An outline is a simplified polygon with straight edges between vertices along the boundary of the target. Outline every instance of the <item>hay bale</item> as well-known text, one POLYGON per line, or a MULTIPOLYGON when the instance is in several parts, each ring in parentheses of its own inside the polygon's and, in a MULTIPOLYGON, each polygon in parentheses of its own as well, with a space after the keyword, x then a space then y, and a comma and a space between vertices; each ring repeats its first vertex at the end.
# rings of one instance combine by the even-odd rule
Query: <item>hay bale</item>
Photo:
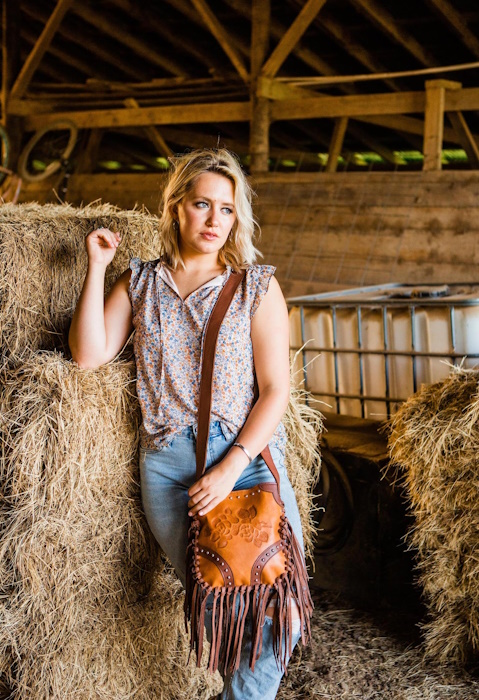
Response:
POLYGON ((396 466, 399 479, 404 483, 414 521, 409 537, 410 545, 416 549, 418 573, 428 611, 428 619, 423 628, 427 656, 441 663, 448 661, 463 664, 479 656, 479 511, 477 486, 479 471, 477 454, 479 450, 479 371, 456 369, 446 380, 424 387, 403 405, 392 420, 389 441, 392 463, 396 466))
POLYGON ((321 460, 319 442, 323 427, 322 414, 308 402, 311 398, 308 393, 296 386, 292 380, 289 404, 283 420, 287 436, 287 443, 285 464, 288 475, 296 495, 302 526, 306 557, 314 564, 314 548, 317 526, 314 515, 316 508, 313 501, 314 497, 314 487, 319 479, 321 460))
POLYGON ((130 361, 113 363, 96 370, 82 370, 55 353, 41 353, 15 369, 3 369, 1 409, 1 441, 2 525, 0 549, 2 599, 0 637, 1 670, 15 698, 107 700, 134 697, 139 700, 208 698, 221 684, 220 679, 186 666, 187 640, 183 632, 182 593, 173 573, 164 567, 157 567, 158 550, 146 524, 139 499, 137 451, 139 412, 134 389, 134 364, 130 361))
MULTIPOLYGON (((86 700, 116 700, 120 698, 179 700, 206 699, 222 685, 218 675, 212 677, 185 662, 188 655, 182 610, 183 592, 171 569, 158 562, 158 548, 144 520, 140 500, 137 458, 139 411, 134 388, 135 376, 134 363, 126 358, 95 370, 83 370, 57 353, 45 352, 34 355, 17 367, 4 367, 1 375, 0 426, 2 499, 1 503, 0 562, 1 588, 0 669, 15 699, 86 700)), ((312 551, 311 486, 318 472, 317 434, 319 415, 306 406, 299 392, 292 394, 286 424, 291 441, 287 451, 287 464, 296 492, 304 526, 306 547, 312 551), (306 425, 305 415, 313 421, 306 425)))
POLYGON ((158 254, 158 219, 144 211, 137 210, 125 211, 109 205, 90 205, 83 208, 75 208, 69 205, 42 205, 28 203, 19 205, 7 204, 0 208, 0 365, 13 360, 26 359, 32 351, 58 348, 68 353, 66 338, 71 317, 80 293, 86 271, 87 261, 84 239, 91 230, 98 227, 109 227, 122 233, 122 243, 106 275, 107 291, 120 273, 128 267, 129 259, 136 255, 146 259, 154 259, 158 254))

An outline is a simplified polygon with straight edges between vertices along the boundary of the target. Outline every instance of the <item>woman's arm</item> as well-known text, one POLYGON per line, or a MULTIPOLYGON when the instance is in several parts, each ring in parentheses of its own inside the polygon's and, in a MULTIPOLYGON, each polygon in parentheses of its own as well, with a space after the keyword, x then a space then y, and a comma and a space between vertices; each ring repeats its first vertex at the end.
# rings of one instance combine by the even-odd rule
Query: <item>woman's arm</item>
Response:
POLYGON ((83 368, 95 368, 113 359, 123 346, 132 331, 132 312, 128 292, 130 270, 125 271, 115 283, 106 300, 104 300, 104 284, 106 267, 112 261, 120 241, 120 235, 105 229, 98 229, 88 235, 86 241, 88 257, 88 269, 83 288, 74 313, 69 334, 69 344, 73 359, 83 368))
MULTIPOLYGON (((288 312, 282 292, 277 280, 273 277, 270 281, 269 287, 253 318, 251 332, 255 367, 258 386, 259 396, 237 440, 246 447, 253 458, 259 454, 269 442, 285 411, 288 403, 290 390, 289 333, 288 312)), ((210 470, 190 488, 189 514, 207 513, 229 494, 237 480, 248 463, 248 459, 242 449, 234 446, 221 462, 210 470)))

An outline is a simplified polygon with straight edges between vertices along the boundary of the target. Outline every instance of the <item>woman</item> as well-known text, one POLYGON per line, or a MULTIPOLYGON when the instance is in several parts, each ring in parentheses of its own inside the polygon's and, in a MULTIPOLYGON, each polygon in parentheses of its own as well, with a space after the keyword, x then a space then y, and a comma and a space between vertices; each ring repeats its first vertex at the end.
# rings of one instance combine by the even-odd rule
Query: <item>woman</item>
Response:
MULTIPOLYGON (((285 433, 281 421, 289 399, 289 341, 287 307, 272 267, 254 264, 257 252, 253 246, 254 222, 251 206, 251 190, 236 158, 226 150, 197 150, 174 160, 174 167, 163 195, 160 259, 149 263, 133 259, 103 303, 105 271, 120 244, 120 235, 107 229, 98 229, 87 235, 88 271, 71 326, 69 340, 73 359, 82 367, 98 367, 114 358, 135 328, 134 348, 137 367, 137 389, 142 412, 140 469, 142 498, 147 520, 163 551, 167 554, 184 585, 188 515, 206 514, 233 491, 274 480, 260 453, 268 443, 281 479, 281 493, 287 516, 301 545, 303 536, 296 501, 284 468, 285 433), (195 449, 202 340, 205 324, 223 286, 231 272, 246 268, 246 275, 221 326, 216 356, 206 474, 195 480, 195 449), (255 401, 254 375, 259 393, 255 401)), ((253 673, 249 667, 250 634, 244 637, 239 670, 226 676, 222 699, 274 699, 282 674, 273 655, 271 607, 263 631, 263 650, 253 673)), ((293 624, 293 646, 301 635, 297 607, 293 624)))

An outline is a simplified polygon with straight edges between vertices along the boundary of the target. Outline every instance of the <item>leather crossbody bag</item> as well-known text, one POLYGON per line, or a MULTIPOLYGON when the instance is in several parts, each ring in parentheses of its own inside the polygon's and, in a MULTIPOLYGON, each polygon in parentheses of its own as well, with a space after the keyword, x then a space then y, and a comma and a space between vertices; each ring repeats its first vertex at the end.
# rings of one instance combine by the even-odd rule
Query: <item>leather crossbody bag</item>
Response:
MULTIPOLYGON (((185 620, 190 622, 190 652, 196 650, 198 666, 201 661, 206 610, 211 609, 211 629, 209 671, 235 672, 239 665, 245 625, 252 624, 252 643, 249 663, 253 671, 262 650, 262 635, 267 607, 274 605, 273 622, 274 652, 277 663, 284 671, 292 649, 292 631, 293 609, 296 605, 300 620, 302 641, 308 643, 311 635, 310 622, 313 608, 304 556, 285 513, 280 494, 280 478, 268 446, 260 453, 275 479, 273 483, 261 483, 247 489, 236 490, 204 516, 191 517, 188 536, 185 620)), ((222 321, 245 274, 232 272, 221 292, 208 322, 204 339, 196 453, 196 478, 201 478, 205 471, 210 418, 213 372, 217 338, 222 321)))

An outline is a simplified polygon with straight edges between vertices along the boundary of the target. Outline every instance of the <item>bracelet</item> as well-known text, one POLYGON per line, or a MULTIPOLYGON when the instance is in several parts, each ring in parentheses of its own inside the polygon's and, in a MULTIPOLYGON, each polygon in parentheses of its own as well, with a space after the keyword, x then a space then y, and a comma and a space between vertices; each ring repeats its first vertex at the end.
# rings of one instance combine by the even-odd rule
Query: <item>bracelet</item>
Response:
POLYGON ((238 447, 243 450, 243 451, 249 460, 249 464, 250 463, 254 460, 253 459, 251 456, 251 455, 245 446, 238 442, 236 442, 231 446, 235 447, 234 446, 238 447))

